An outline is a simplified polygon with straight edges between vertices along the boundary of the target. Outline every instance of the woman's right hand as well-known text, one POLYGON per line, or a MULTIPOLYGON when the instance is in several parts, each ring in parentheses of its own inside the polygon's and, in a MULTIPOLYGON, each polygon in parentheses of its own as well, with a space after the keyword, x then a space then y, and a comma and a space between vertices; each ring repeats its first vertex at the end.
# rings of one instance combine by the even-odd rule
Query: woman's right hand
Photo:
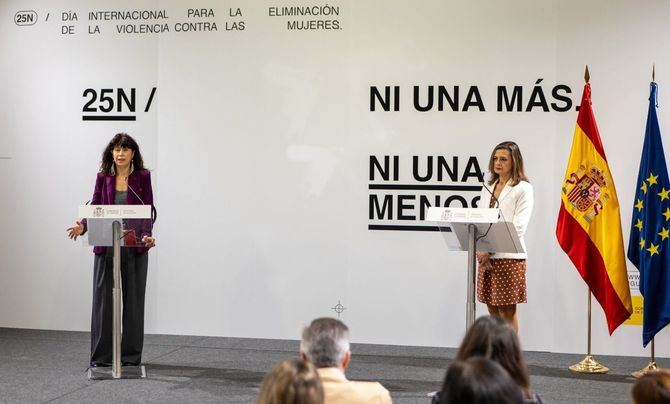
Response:
POLYGON ((487 252, 477 251, 476 254, 477 260, 480 266, 484 266, 488 263, 490 258, 490 254, 487 252))
POLYGON ((68 236, 71 240, 72 239, 76 240, 78 236, 82 235, 84 231, 84 229, 83 225, 80 221, 76 221, 76 223, 74 226, 67 228, 68 236))

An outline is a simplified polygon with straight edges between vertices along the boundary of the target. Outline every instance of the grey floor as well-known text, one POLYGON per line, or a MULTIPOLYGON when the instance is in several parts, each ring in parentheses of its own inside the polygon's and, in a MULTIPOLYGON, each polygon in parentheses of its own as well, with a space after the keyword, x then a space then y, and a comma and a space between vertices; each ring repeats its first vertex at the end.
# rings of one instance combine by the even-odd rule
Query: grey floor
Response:
MULTIPOLYGON (((88 381, 86 375, 89 341, 89 333, 0 328, 0 403, 97 403, 120 402, 147 403, 254 403, 263 376, 277 361, 297 355, 299 344, 295 341, 183 336, 146 335, 144 361, 147 367, 148 378, 143 380, 120 380, 88 381)), ((427 393, 439 389, 445 370, 455 353, 455 349, 369 345, 353 345, 352 362, 346 376, 358 380, 378 380, 390 390, 395 403, 428 403, 427 393)), ((633 380, 629 373, 645 366, 649 360, 641 358, 598 356, 598 360, 612 369, 607 375, 576 375, 567 370, 568 366, 581 360, 584 355, 568 355, 539 352, 526 352, 526 358, 530 369, 532 385, 547 403, 630 403, 629 392, 633 380)), ((670 364, 661 359, 658 365, 665 366, 670 364)))

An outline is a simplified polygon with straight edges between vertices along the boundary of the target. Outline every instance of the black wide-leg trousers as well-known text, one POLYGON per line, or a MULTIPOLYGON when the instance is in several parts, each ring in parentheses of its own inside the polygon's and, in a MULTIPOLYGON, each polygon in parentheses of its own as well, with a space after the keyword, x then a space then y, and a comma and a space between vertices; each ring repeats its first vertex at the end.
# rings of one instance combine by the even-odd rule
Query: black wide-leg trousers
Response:
MULTIPOLYGON (((148 253, 136 254, 133 248, 121 248, 122 323, 121 360, 123 365, 140 365, 143 347, 144 329, 145 294, 147 277, 148 259, 148 253)), ((93 294, 91 329, 91 365, 108 365, 112 363, 113 325, 113 302, 112 298, 113 284, 113 248, 107 248, 104 254, 96 255, 94 261, 93 294)))

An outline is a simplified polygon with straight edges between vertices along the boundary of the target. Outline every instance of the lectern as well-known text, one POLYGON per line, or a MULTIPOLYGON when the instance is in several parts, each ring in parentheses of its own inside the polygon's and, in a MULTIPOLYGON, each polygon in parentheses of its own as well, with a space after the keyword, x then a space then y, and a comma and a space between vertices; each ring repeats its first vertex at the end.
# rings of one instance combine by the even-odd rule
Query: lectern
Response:
POLYGON ((468 276, 467 280, 468 292, 466 312, 466 330, 470 328, 475 319, 476 305, 476 250, 494 253, 520 253, 524 252, 513 223, 499 220, 500 214, 499 209, 459 208, 448 208, 430 207, 425 220, 435 222, 443 235, 449 249, 457 251, 468 251, 468 276))
POLYGON ((85 243, 89 246, 106 247, 113 247, 113 359, 111 368, 98 367, 88 369, 88 379, 105 379, 142 378, 146 377, 146 371, 144 365, 134 366, 122 366, 121 359, 121 295, 121 248, 128 248, 143 247, 142 237, 151 233, 152 224, 151 215, 151 205, 81 205, 77 216, 87 221, 87 232, 84 238, 85 243))

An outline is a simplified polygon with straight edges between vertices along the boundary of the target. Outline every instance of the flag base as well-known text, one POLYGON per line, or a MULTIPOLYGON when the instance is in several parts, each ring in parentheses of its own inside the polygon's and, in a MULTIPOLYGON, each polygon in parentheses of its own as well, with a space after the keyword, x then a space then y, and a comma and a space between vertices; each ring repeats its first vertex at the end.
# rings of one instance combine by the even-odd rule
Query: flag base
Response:
POLYGON ((656 371, 660 369, 657 365, 655 361, 650 361, 648 365, 642 369, 638 371, 632 372, 632 376, 636 378, 639 378, 650 372, 656 371))
POLYGON ((88 368, 88 380, 105 380, 128 379, 146 379, 146 369, 144 365, 140 365, 138 366, 122 366, 121 371, 119 375, 114 375, 112 367, 108 367, 88 368))
POLYGON ((607 373, 610 369, 597 362, 591 355, 587 355, 582 361, 577 364, 570 366, 569 369, 574 372, 578 373, 601 374, 607 373))

